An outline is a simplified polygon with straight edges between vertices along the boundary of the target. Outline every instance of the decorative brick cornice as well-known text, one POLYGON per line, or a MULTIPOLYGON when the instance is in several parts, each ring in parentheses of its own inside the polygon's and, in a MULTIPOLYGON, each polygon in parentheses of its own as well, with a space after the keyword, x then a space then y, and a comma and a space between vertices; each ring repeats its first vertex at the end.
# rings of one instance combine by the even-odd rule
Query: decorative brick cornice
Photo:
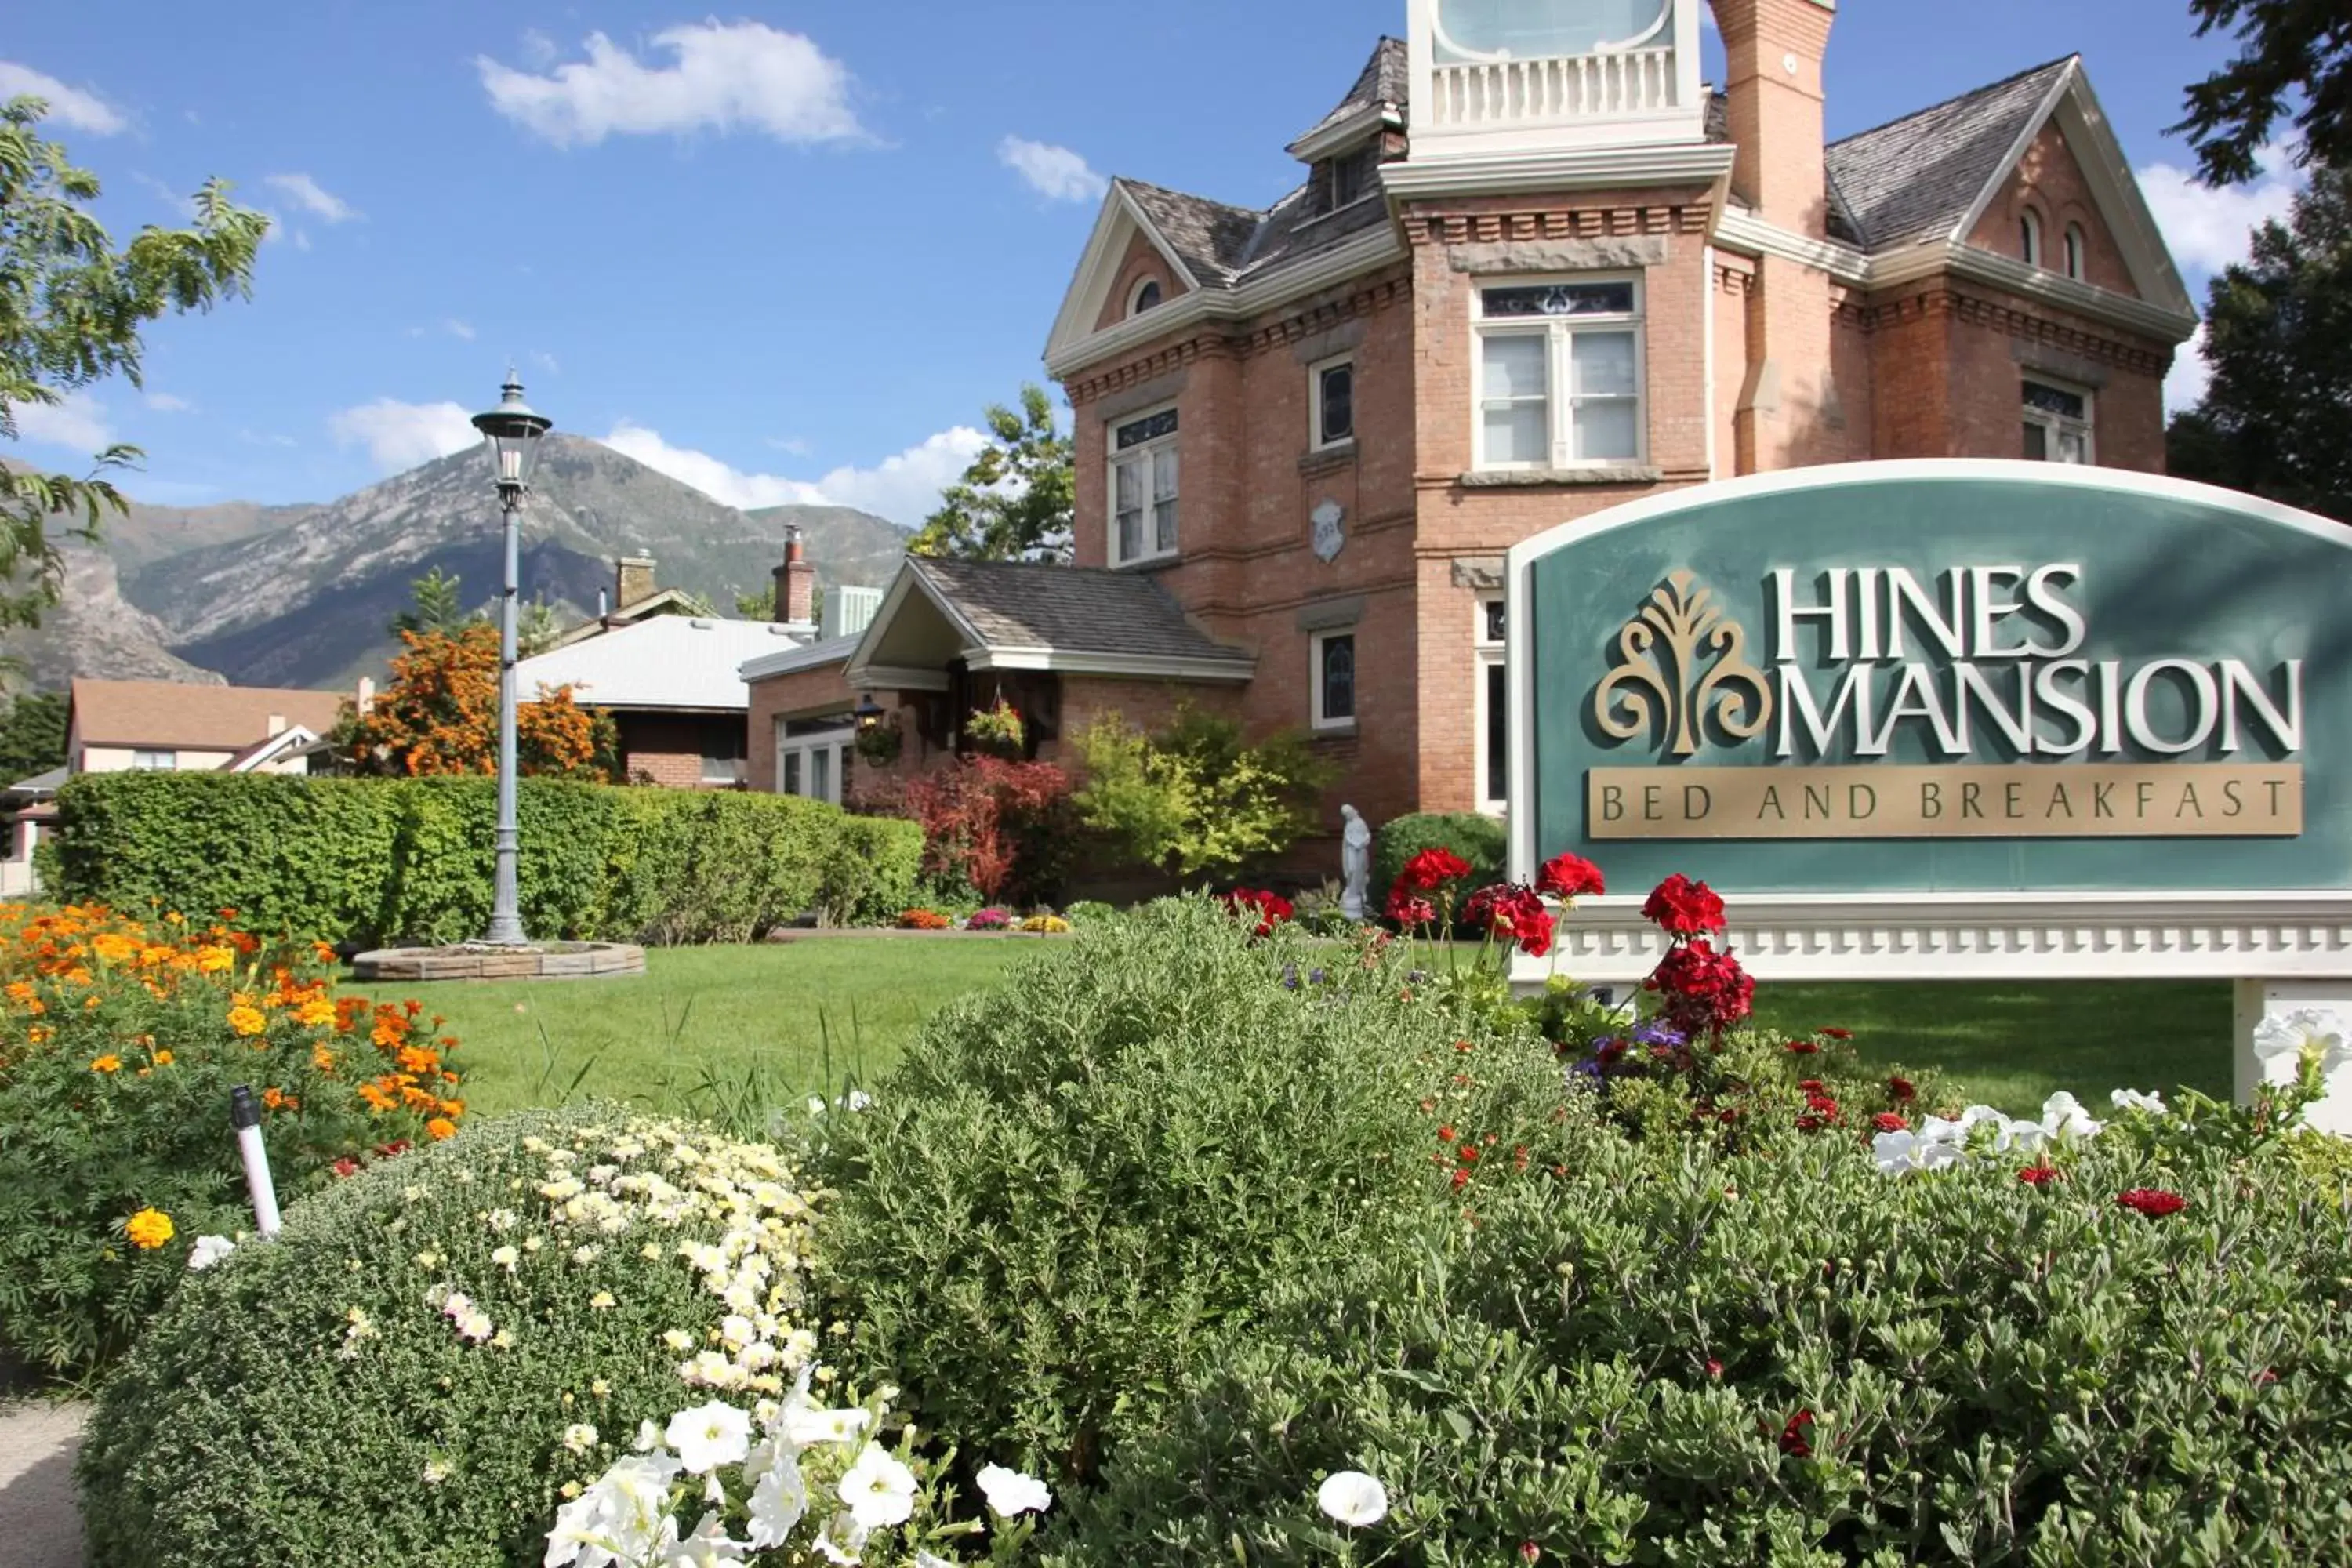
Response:
POLYGON ((1401 220, 1408 244, 1414 247, 1680 234, 1704 237, 1709 230, 1713 212, 1706 202, 1634 205, 1609 204, 1581 206, 1554 199, 1517 210, 1464 213, 1417 205, 1407 208, 1401 220))
POLYGON ((1870 333, 1940 315, 1967 325, 2050 346, 2081 357, 2142 374, 2162 376, 2168 367, 2169 355, 2164 351, 2050 317, 2008 300, 1943 285, 1865 300, 1851 298, 1832 310, 1833 322, 1870 333))
POLYGON ((1407 272, 1392 268, 1352 281, 1349 286, 1302 300, 1293 307, 1274 311, 1255 324, 1204 328, 1192 336, 1165 345, 1145 356, 1094 369, 1064 384, 1066 395, 1074 409, 1129 386, 1155 380, 1200 360, 1255 356, 1326 333, 1338 326, 1387 306, 1410 301, 1412 282, 1407 272))

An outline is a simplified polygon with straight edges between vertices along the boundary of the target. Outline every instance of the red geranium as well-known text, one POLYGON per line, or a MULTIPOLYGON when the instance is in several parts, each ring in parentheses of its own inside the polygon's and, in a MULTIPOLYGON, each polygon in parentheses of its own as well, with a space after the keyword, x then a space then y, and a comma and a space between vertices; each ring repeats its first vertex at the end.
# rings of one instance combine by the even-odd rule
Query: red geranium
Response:
POLYGON ((1407 929, 1433 924, 1437 918, 1435 907, 1425 898, 1413 895, 1405 890, 1402 880, 1391 893, 1387 906, 1387 916, 1400 926, 1407 929))
POLYGON ((1660 994, 1664 1021, 1689 1037, 1704 1033, 1718 1037, 1751 1014, 1754 983, 1729 952, 1719 952, 1704 938, 1679 942, 1668 951, 1644 984, 1646 988, 1660 994))
POLYGON ((1818 1042, 1809 1039, 1792 1039, 1785 1043, 1784 1048, 1790 1053, 1802 1055, 1817 1054, 1821 1048, 1818 1042))
POLYGON ((1836 1026, 1824 1026, 1816 1031, 1821 1035, 1831 1039, 1843 1042, 1852 1039, 1853 1035, 1851 1030, 1836 1026))
POLYGON ((2152 1218, 2169 1215, 2179 1212, 2187 1206, 2187 1200, 2176 1193, 2158 1189, 2139 1188, 2122 1193, 2117 1198, 2118 1205, 2152 1218))
POLYGON ((1464 920, 1496 940, 1517 943, 1522 951, 1538 957, 1550 952, 1555 929, 1554 919, 1534 889, 1513 884, 1496 884, 1475 891, 1464 906, 1464 920))
POLYGON ((1603 874, 1592 863, 1572 853, 1563 853, 1542 865, 1536 881, 1537 890, 1566 900, 1586 895, 1599 896, 1605 892, 1603 874))
POLYGON ((2044 1163, 2020 1169, 2018 1173, 2019 1181, 2028 1184, 2038 1186, 2060 1178, 2060 1173, 2054 1168, 2044 1163))
POLYGON ((1469 877, 1474 872, 1471 865, 1456 854, 1442 847, 1433 847, 1418 852, 1406 861, 1396 886, 1420 894, 1434 891, 1447 883, 1469 877))
POLYGON ((1254 935, 1261 937, 1270 935, 1276 925, 1291 920, 1296 912, 1291 901, 1270 890, 1237 889, 1221 898, 1229 911, 1238 916, 1253 913, 1257 917, 1254 935))
POLYGON ((1873 1117, 1873 1127, 1879 1132, 1889 1132, 1908 1131, 1908 1123, 1906 1118, 1895 1112, 1881 1112, 1873 1117))
POLYGON ((1779 1438, 1780 1452, 1798 1458, 1810 1457, 1813 1451, 1809 1438, 1815 1423, 1814 1415, 1808 1409, 1801 1409, 1787 1421, 1779 1438))
POLYGON ((1725 929, 1725 910, 1722 900, 1705 882, 1695 882, 1677 872, 1659 883, 1643 904, 1643 917, 1656 923, 1671 937, 1691 937, 1725 929))
POLYGON ((1906 1078, 1895 1076, 1886 1080, 1890 1095, 1899 1102, 1908 1103, 1914 1100, 1916 1094, 1916 1086, 1906 1078))

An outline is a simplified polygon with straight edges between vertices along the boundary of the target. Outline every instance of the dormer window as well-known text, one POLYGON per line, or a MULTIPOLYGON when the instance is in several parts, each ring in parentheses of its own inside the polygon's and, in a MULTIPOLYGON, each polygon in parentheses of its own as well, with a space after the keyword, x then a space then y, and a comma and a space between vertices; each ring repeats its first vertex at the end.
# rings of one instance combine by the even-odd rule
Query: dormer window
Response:
POLYGON ((1328 163, 1328 191, 1325 210, 1333 213, 1373 195, 1379 157, 1377 147, 1367 145, 1334 158, 1328 163))
POLYGON ((1147 279, 1137 286, 1130 299, 1128 314, 1131 318, 1160 305, 1164 298, 1161 284, 1156 279, 1147 279))

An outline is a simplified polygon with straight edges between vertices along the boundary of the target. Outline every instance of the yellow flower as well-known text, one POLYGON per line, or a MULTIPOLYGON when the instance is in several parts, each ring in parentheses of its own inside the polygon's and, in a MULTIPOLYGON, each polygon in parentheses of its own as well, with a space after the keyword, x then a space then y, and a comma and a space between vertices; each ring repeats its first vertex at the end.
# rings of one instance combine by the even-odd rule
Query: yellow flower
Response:
POLYGON ((262 1033, 267 1026, 266 1016, 257 1009, 248 1005, 241 1004, 231 1008, 226 1016, 226 1021, 238 1035, 249 1037, 262 1033))
POLYGON ((171 1240, 174 1233, 173 1224, 167 1215, 151 1207, 141 1211, 125 1223, 125 1237, 131 1244, 142 1250, 153 1250, 162 1247, 171 1240))
POLYGON ((90 1071, 110 1074, 118 1072, 122 1065, 119 1056, 110 1053, 98 1057, 90 1062, 90 1071))
POLYGON ((298 1022, 310 1027, 331 1027, 336 1020, 336 1009, 333 1002, 323 995, 312 997, 301 1004, 295 1015, 298 1022))
POLYGON ((207 945, 199 949, 195 955, 196 968, 205 973, 225 972, 234 967, 236 955, 232 948, 221 945, 207 945))
POLYGON ((174 1055, 169 1048, 155 1050, 152 1058, 155 1066, 169 1066, 174 1061, 174 1055))

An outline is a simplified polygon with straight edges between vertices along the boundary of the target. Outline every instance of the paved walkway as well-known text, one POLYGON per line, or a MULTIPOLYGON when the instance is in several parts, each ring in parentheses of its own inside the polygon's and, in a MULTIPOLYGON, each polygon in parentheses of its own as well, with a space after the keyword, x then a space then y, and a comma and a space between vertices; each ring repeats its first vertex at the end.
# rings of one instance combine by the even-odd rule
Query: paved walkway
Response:
POLYGON ((72 1469, 87 1405, 33 1401, 0 1404, 0 1568, 81 1568, 80 1525, 74 1498, 72 1469))

